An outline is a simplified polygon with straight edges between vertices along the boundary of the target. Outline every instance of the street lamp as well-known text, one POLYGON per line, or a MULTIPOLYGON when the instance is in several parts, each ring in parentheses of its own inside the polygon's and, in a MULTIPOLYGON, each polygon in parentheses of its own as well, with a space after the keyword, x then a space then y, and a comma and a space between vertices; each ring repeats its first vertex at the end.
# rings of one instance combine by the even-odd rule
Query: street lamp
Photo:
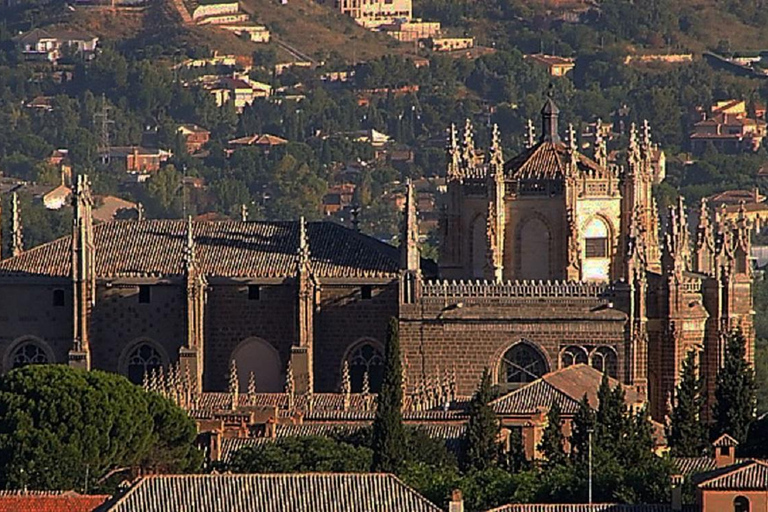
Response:
POLYGON ((594 431, 593 425, 587 428, 588 438, 588 503, 591 505, 593 501, 593 489, 592 482, 593 478, 592 455, 592 438, 594 431))

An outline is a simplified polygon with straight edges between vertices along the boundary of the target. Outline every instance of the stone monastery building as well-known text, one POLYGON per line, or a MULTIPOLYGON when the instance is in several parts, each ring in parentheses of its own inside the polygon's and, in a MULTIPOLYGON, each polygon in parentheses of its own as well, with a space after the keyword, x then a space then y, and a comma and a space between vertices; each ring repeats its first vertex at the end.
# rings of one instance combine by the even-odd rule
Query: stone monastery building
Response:
POLYGON ((622 165, 609 164, 605 142, 598 137, 592 157, 578 151, 572 127, 564 141, 559 136, 557 107, 550 98, 542 110, 541 136, 537 139, 529 123, 526 151, 505 162, 496 129, 489 150, 476 149, 469 123, 460 139, 452 128, 448 148, 447 185, 439 266, 419 257, 414 194, 409 184, 400 249, 329 222, 197 222, 178 220, 131 220, 92 225, 93 202, 87 177, 79 177, 74 195, 75 217, 72 236, 21 252, 19 224, 14 231, 15 256, 0 262, 0 357, 3 371, 25 364, 55 362, 122 373, 138 383, 148 371, 179 362, 199 390, 227 390, 230 362, 235 360, 243 390, 253 372, 258 392, 282 392, 287 374, 297 393, 338 391, 347 367, 353 392, 381 386, 386 325, 392 316, 399 320, 407 392, 415 395, 436 383, 449 381, 458 395, 472 394, 485 367, 502 389, 513 389, 559 368, 586 362, 648 396, 654 417, 663 418, 687 351, 696 350, 711 397, 727 334, 738 327, 746 334, 750 359, 753 344, 749 224, 743 215, 732 222, 702 206, 692 234, 682 202, 668 212, 663 229, 651 189, 665 177, 652 156, 658 152, 646 123, 639 132, 633 127, 622 165))

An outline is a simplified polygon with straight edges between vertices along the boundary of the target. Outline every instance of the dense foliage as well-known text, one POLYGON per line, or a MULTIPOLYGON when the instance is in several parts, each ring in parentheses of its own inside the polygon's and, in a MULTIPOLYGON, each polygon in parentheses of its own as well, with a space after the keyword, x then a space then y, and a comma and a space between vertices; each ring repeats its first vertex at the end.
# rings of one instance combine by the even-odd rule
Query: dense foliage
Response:
POLYGON ((704 386, 703 378, 699 378, 696 363, 696 352, 692 350, 687 354, 683 364, 679 383, 676 389, 673 408, 670 414, 670 423, 667 434, 667 441, 673 455, 681 457, 698 457, 705 453, 708 448, 708 434, 706 424, 704 420, 707 417, 704 410, 705 405, 704 386))
POLYGON ((87 372, 60 365, 26 366, 0 376, 0 486, 13 488, 58 489, 108 489, 111 482, 107 477, 115 469, 120 481, 126 477, 125 471, 134 472, 141 470, 195 471, 203 459, 194 444, 196 436, 195 423, 179 408, 158 394, 148 393, 118 375, 96 371, 87 372))
POLYGON ((723 366, 718 373, 715 391, 715 405, 713 413, 713 436, 717 436, 727 433, 743 444, 747 441, 749 429, 755 418, 756 405, 754 369, 746 360, 746 341, 741 331, 737 330, 729 335, 726 343, 723 366))

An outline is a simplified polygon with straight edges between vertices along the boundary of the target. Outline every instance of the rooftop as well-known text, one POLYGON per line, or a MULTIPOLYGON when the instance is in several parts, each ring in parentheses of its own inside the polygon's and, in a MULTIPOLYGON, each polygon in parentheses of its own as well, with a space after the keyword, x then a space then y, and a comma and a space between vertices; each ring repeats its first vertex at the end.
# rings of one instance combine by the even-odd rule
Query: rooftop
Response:
POLYGON ((209 512, 293 512, 298 511, 331 512, 441 512, 440 508, 430 502, 392 475, 382 474, 306 473, 300 474, 188 475, 147 477, 140 480, 121 498, 106 510, 113 512, 175 512, 181 510, 197 510, 209 512))
MULTIPOLYGON (((193 222, 193 232, 199 264, 207 276, 262 278, 285 278, 295 275, 295 257, 299 243, 299 222, 240 222, 193 222)), ((149 275, 160 276, 177 276, 183 273, 187 223, 183 220, 146 220, 142 221, 115 221, 94 226, 96 254, 96 275, 101 278, 149 275)), ((312 267, 318 278, 331 277, 353 278, 358 277, 394 278, 399 270, 399 249, 331 222, 312 222, 307 224, 312 267)), ((31 249, 16 257, 0 261, 0 276, 70 276, 70 261, 71 235, 31 249)))
POLYGON ((72 491, 0 491, 0 512, 93 512, 110 497, 106 495, 82 495, 72 491))

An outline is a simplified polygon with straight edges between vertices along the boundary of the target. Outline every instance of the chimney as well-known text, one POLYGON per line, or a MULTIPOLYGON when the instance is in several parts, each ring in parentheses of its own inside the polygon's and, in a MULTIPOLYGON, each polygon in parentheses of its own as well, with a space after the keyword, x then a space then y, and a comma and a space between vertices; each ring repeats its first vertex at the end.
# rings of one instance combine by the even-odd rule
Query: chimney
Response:
POLYGON ((452 491, 451 498, 449 505, 448 512, 464 512, 464 504, 462 491, 460 489, 456 489, 452 491))
POLYGON ((738 442, 732 437, 727 434, 724 434, 713 442, 713 445, 715 453, 715 462, 716 468, 722 468, 735 464, 735 452, 738 442))

